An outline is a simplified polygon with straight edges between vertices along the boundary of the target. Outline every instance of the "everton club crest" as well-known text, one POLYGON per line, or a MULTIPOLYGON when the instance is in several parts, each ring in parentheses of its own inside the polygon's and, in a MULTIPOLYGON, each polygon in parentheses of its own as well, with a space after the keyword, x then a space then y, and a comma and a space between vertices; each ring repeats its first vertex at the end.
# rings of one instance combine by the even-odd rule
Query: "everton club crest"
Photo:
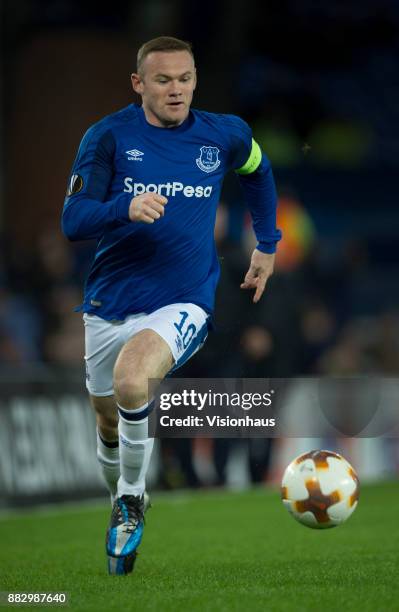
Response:
POLYGON ((202 146, 200 149, 200 157, 196 159, 196 163, 199 168, 203 171, 207 173, 212 172, 218 168, 221 162, 218 157, 219 151, 218 147, 206 146, 202 146))

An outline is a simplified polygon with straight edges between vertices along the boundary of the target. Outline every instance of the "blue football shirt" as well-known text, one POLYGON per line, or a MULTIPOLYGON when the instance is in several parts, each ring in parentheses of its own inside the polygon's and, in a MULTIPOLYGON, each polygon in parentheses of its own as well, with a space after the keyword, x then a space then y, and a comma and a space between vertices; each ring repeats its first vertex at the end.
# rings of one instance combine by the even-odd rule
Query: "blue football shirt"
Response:
MULTIPOLYGON (((191 109, 188 117, 180 126, 171 128, 156 127, 147 122, 142 107, 132 104, 122 110, 104 118, 89 129, 83 138, 72 169, 62 220, 63 231, 70 240, 97 239, 97 248, 85 287, 84 301, 80 309, 108 320, 124 320, 129 314, 149 313, 165 305, 182 302, 197 304, 210 313, 213 309, 215 291, 219 275, 219 267, 213 235, 216 211, 224 176, 229 170, 241 168, 251 156, 252 134, 248 125, 237 116, 216 114, 191 109), (128 211, 132 197, 145 192, 155 192, 168 198, 165 215, 152 224, 134 223, 129 220, 128 211)), ((255 233, 265 252, 273 252, 280 236, 275 227, 276 196, 270 166, 263 157, 269 187, 266 191, 260 207, 253 211, 255 233)))

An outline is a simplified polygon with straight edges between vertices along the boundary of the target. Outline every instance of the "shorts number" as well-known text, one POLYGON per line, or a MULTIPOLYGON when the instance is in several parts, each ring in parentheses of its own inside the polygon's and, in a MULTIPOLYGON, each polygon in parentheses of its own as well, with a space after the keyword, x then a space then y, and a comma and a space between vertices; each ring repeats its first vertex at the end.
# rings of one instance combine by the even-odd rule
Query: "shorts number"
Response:
POLYGON ((181 336, 184 349, 188 346, 196 331, 196 326, 192 323, 188 325, 184 332, 183 332, 184 325, 189 315, 189 313, 185 311, 180 311, 181 319, 179 323, 173 323, 178 332, 181 336))

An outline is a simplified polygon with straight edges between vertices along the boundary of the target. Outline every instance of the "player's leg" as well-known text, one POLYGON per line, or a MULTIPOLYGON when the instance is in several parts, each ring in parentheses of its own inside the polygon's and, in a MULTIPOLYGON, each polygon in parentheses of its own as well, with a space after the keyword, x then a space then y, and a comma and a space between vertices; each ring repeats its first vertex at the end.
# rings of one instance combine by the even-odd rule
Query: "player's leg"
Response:
POLYGON ((114 372, 114 382, 115 396, 119 409, 119 434, 121 453, 121 476, 118 486, 118 496, 127 495, 143 495, 145 487, 145 476, 148 468, 153 446, 153 439, 148 437, 148 414, 150 410, 148 403, 148 379, 153 378, 163 379, 172 367, 174 360, 171 350, 165 340, 154 331, 150 329, 143 329, 128 341, 121 351, 116 362, 114 372))
POLYGON ((120 474, 119 457, 118 414, 113 392, 113 366, 124 341, 123 332, 123 325, 106 321, 97 316, 85 314, 83 318, 85 327, 86 386, 89 392, 91 404, 95 411, 97 426, 97 456, 102 474, 106 485, 110 493, 112 503, 117 493, 117 484, 120 474))
POLYGON ((166 342, 154 331, 145 329, 133 336, 122 349, 115 364, 114 375, 115 396, 119 409, 120 474, 117 497, 114 503, 107 538, 108 569, 110 574, 122 575, 132 572, 138 548, 143 534, 145 505, 145 478, 151 456, 154 440, 148 436, 148 378, 163 378, 173 365, 173 356, 166 342))
POLYGON ((118 498, 115 502, 107 537, 107 548, 110 574, 123 574, 132 571, 137 549, 141 540, 143 528, 145 477, 149 464, 154 441, 148 435, 148 415, 150 411, 152 398, 148 398, 148 378, 162 379, 172 369, 180 365, 202 346, 207 334, 207 315, 202 309, 191 304, 176 304, 161 309, 135 322, 131 338, 122 349, 115 364, 114 375, 114 390, 119 409, 119 431, 121 476, 118 483, 118 498))
POLYGON ((90 394, 90 401, 96 415, 97 431, 97 457, 104 480, 111 496, 111 502, 113 503, 117 493, 117 486, 120 475, 119 441, 118 430, 118 411, 114 396, 97 397, 90 394))
MULTIPOLYGON (((105 482, 110 493, 111 501, 111 505, 113 506, 117 497, 117 489, 120 476, 119 433, 118 432, 118 410, 114 395, 103 397, 90 396, 90 401, 95 412, 97 427, 97 457, 105 482)), ((147 493, 144 491, 144 513, 150 506, 150 499, 147 493)))
POLYGON ((192 304, 174 304, 162 308, 135 322, 132 338, 125 344, 116 361, 114 371, 114 385, 115 397, 119 407, 119 422, 121 469, 121 476, 118 486, 118 495, 142 495, 145 487, 145 477, 148 467, 154 441, 148 437, 148 415, 151 409, 151 400, 148 396, 148 379, 163 379, 169 371, 181 365, 202 346, 206 338, 208 329, 208 315, 199 307, 192 304))
POLYGON ((114 395, 99 397, 90 394, 90 403, 95 412, 97 428, 98 432, 103 440, 107 442, 113 442, 118 441, 118 410, 114 395))

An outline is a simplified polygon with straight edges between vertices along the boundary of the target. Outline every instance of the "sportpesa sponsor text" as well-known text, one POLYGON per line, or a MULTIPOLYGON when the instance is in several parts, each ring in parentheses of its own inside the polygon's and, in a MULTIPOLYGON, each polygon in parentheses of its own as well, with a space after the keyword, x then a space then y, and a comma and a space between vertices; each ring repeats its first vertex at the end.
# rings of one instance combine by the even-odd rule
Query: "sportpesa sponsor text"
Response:
POLYGON ((204 187, 199 185, 195 186, 189 185, 184 185, 183 183, 175 181, 162 184, 157 184, 151 183, 146 185, 142 183, 134 183, 132 177, 127 177, 123 180, 125 185, 124 192, 131 193, 135 196, 142 194, 146 192, 155 193, 169 197, 174 196, 179 193, 181 193, 186 197, 195 197, 199 198, 204 197, 210 197, 212 190, 212 186, 208 186, 204 187))

